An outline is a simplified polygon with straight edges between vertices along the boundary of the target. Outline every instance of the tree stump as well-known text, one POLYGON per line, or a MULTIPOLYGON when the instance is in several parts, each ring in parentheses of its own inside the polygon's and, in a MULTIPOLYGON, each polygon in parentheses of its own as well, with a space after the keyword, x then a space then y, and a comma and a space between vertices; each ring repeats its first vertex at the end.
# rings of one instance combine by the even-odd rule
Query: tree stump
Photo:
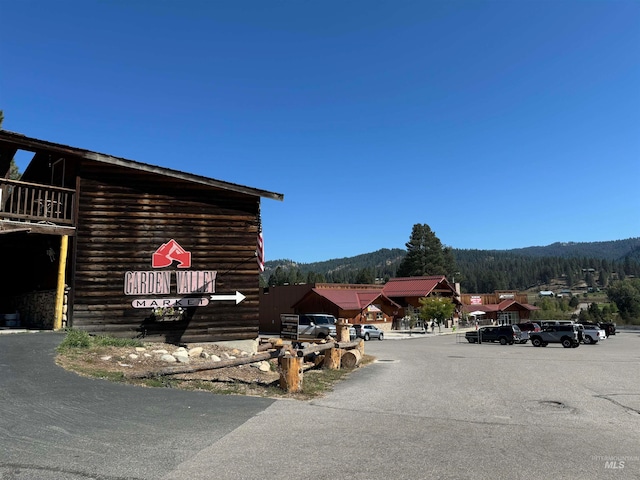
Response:
POLYGON ((293 393, 302 391, 303 374, 302 365, 303 359, 296 356, 286 356, 280 358, 280 365, 281 369, 280 374, 280 387, 288 393, 293 393))
POLYGON ((331 348, 325 352, 324 363, 324 367, 329 369, 338 370, 340 367, 341 358, 341 354, 342 350, 338 348, 331 348))
POLYGON ((341 363, 342 361, 342 367, 351 369, 357 367, 362 359, 362 355, 358 349, 351 349, 343 353, 341 363))

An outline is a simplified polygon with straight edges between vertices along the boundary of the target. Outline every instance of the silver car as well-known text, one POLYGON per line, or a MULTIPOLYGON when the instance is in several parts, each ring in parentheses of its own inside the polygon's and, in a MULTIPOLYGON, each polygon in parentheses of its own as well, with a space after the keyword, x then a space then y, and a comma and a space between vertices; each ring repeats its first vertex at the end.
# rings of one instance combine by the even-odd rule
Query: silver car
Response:
POLYGON ((354 325, 358 337, 362 338, 366 341, 372 338, 376 338, 379 340, 383 340, 384 336, 384 332, 380 329, 374 325, 368 324, 354 325))

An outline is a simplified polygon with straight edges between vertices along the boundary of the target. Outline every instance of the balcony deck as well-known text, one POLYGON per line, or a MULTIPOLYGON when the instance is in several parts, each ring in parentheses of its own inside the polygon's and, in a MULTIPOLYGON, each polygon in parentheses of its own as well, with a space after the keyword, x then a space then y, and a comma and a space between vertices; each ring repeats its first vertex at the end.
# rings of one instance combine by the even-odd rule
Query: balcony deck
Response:
POLYGON ((29 231, 41 233, 64 234, 73 234, 75 223, 74 215, 76 193, 73 189, 6 179, 0 179, 0 233, 16 231, 29 231))

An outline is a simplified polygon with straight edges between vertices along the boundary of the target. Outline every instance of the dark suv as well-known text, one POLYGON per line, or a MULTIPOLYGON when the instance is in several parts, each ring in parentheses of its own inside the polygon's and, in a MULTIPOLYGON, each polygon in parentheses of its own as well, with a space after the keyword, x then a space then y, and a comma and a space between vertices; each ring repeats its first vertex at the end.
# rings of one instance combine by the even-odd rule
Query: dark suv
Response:
POLYGON ((476 331, 470 331, 466 332, 465 337, 469 343, 500 342, 501 345, 511 345, 515 343, 520 343, 521 339, 521 329, 516 325, 505 325, 501 326, 490 326, 482 327, 476 331))

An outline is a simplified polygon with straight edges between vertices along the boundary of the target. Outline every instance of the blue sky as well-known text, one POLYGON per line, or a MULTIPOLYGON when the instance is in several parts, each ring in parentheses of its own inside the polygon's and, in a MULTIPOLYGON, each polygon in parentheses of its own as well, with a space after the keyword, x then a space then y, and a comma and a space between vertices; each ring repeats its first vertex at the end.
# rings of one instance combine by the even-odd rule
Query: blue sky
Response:
POLYGON ((563 241, 590 242, 640 237, 640 1, 492 1, 348 1, 140 1, 0 0, 0 107, 5 113, 4 128, 34 137, 280 193, 285 201, 261 200, 267 260, 287 258, 304 263, 352 256, 385 248, 404 248, 415 223, 427 223, 445 245, 466 249, 511 249, 563 241))

